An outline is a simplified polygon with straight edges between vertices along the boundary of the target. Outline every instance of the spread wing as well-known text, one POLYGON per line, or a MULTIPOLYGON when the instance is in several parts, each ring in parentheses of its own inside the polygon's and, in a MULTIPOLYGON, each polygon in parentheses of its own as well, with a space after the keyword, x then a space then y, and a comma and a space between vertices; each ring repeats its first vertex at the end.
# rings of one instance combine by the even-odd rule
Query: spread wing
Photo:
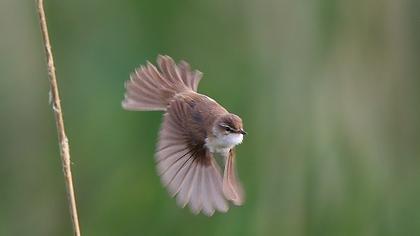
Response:
POLYGON ((172 101, 165 114, 159 136, 159 140, 156 155, 157 168, 162 182, 172 196, 176 195, 178 204, 183 208, 188 204, 194 214, 202 212, 210 217, 216 211, 226 212, 228 209, 228 205, 225 199, 223 191, 223 180, 220 172, 220 168, 212 156, 204 146, 206 133, 199 119, 194 116, 199 116, 194 109, 194 104, 182 99, 172 101))
POLYGON ((228 154, 225 165, 223 180, 223 191, 226 198, 231 201, 236 205, 242 205, 244 201, 244 192, 241 184, 238 178, 236 171, 235 161, 236 155, 235 149, 231 149, 228 154))

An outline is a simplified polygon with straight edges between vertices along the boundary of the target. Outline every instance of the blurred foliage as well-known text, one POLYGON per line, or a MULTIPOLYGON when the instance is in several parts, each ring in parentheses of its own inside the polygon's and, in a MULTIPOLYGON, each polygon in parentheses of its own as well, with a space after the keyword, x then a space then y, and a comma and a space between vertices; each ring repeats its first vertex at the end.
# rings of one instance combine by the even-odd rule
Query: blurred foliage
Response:
MULTIPOLYGON (((136 1, 132 0, 112 1, 47 1, 46 8, 71 150, 82 231, 87 235, 403 235, 420 235, 420 105, 420 5, 418 0, 381 1, 373 0, 339 1, 328 0, 240 1, 136 1), (133 69, 147 60, 154 61, 158 54, 169 54, 177 60, 184 59, 205 74, 198 90, 217 100, 231 111, 242 116, 249 135, 238 149, 239 172, 247 193, 247 203, 241 208, 234 207, 226 214, 218 214, 211 218, 193 215, 186 209, 180 209, 162 187, 155 170, 153 154, 161 117, 160 112, 126 112, 120 108, 124 82, 133 69)), ((0 5, 0 194, 0 235, 71 235, 70 221, 65 196, 53 117, 48 101, 48 81, 34 1, 1 0, 0 5)))

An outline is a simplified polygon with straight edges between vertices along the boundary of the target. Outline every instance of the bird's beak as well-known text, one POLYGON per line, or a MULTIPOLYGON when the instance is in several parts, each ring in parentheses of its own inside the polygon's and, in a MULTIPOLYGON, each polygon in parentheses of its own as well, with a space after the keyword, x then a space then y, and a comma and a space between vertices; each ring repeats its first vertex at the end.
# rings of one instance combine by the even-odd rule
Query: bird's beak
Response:
POLYGON ((246 135, 248 133, 242 129, 240 129, 239 132, 240 133, 244 135, 246 135))

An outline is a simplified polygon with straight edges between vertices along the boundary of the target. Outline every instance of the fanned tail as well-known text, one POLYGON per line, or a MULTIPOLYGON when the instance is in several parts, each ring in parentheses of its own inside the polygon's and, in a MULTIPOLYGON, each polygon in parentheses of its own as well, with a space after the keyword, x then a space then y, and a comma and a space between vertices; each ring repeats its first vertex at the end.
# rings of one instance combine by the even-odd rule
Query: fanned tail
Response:
POLYGON ((199 83, 202 77, 202 73, 196 70, 192 71, 188 63, 184 61, 182 61, 177 65, 171 57, 159 55, 157 59, 159 70, 152 64, 148 61, 146 66, 141 66, 135 70, 135 72, 130 75, 130 79, 125 83, 126 91, 125 98, 122 103, 123 108, 129 110, 145 111, 160 110, 165 110, 172 97, 181 92, 189 90, 196 91, 199 83))

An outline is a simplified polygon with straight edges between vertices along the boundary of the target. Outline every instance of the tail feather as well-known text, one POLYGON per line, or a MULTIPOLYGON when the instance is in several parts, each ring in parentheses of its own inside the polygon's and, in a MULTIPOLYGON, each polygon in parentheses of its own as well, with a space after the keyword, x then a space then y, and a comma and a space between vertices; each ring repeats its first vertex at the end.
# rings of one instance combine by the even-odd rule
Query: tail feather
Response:
POLYGON ((162 71, 163 75, 167 80, 171 84, 180 89, 185 86, 179 75, 176 70, 177 70, 177 66, 173 60, 171 58, 167 57, 158 57, 157 61, 160 71, 162 71))
POLYGON ((202 77, 202 73, 196 70, 192 71, 188 63, 184 61, 182 61, 177 65, 171 57, 159 55, 157 59, 159 70, 152 64, 148 61, 146 66, 141 66, 130 75, 130 80, 126 82, 125 86, 126 90, 125 98, 122 103, 123 108, 129 110, 138 110, 142 111, 153 110, 165 110, 171 98, 177 94, 188 90, 197 91, 198 84, 202 77))
POLYGON ((191 70, 190 66, 187 62, 183 61, 181 61, 178 65, 178 67, 180 71, 180 75, 185 85, 186 85, 194 91, 197 91, 198 85, 202 77, 202 73, 201 72, 196 70, 194 71, 191 70))

